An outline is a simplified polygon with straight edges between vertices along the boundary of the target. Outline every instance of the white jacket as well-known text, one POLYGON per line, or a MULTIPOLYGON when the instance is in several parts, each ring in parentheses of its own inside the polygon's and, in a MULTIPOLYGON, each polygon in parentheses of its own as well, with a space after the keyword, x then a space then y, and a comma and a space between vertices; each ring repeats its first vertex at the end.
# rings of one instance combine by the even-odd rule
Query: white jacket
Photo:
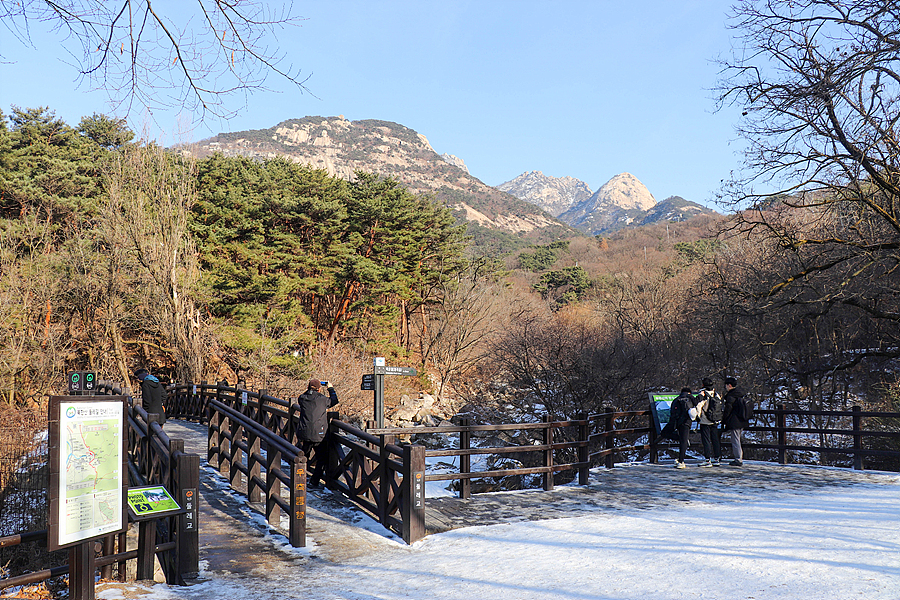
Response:
POLYGON ((710 397, 716 397, 721 402, 721 396, 716 391, 703 389, 697 397, 699 401, 696 406, 700 414, 700 424, 707 425, 713 425, 717 423, 707 417, 707 412, 708 401, 710 397))

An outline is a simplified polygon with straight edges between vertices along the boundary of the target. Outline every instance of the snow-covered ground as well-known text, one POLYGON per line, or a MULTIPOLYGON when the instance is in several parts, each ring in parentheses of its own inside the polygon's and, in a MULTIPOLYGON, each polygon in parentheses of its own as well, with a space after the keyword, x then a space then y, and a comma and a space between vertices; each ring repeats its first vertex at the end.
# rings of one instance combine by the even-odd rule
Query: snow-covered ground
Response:
POLYGON ((100 587, 97 597, 104 600, 139 597, 149 600, 235 598, 244 600, 305 598, 358 600, 431 599, 677 600, 681 599, 752 600, 900 600, 900 477, 895 473, 874 474, 873 482, 837 487, 823 487, 794 494, 767 495, 765 491, 749 494, 734 503, 689 502, 662 508, 600 511, 577 517, 465 528, 430 536, 408 547, 375 524, 365 533, 375 540, 376 550, 334 563, 316 547, 295 550, 285 545, 283 536, 270 534, 272 543, 294 560, 260 565, 250 574, 201 573, 200 583, 185 588, 161 584, 100 587))

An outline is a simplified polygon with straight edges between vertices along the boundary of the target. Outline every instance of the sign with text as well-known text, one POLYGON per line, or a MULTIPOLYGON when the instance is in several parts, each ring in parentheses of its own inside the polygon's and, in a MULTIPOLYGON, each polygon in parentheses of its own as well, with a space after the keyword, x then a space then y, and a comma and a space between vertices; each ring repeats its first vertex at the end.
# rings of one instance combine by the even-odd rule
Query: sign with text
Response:
POLYGON ((181 508, 178 503, 163 486, 147 486, 129 489, 127 495, 128 507, 134 519, 139 520, 146 518, 160 518, 179 512, 181 508))
POLYGON ((416 376, 417 372, 415 368, 407 367, 376 366, 374 366, 374 375, 391 375, 412 376, 416 376))
POLYGON ((376 389, 375 384, 375 374, 363 374, 361 384, 360 390, 365 391, 373 391, 376 389))
POLYGON ((199 499, 197 496, 197 489, 193 488, 187 488, 182 490, 182 504, 185 511, 181 516, 182 530, 186 532, 196 531, 198 527, 199 505, 199 499))
POLYGON ((125 419, 125 396, 98 397, 94 396, 53 396, 50 400, 49 418, 50 472, 49 492, 50 500, 48 548, 55 551, 87 540, 125 531, 127 524, 126 494, 127 482, 125 419))

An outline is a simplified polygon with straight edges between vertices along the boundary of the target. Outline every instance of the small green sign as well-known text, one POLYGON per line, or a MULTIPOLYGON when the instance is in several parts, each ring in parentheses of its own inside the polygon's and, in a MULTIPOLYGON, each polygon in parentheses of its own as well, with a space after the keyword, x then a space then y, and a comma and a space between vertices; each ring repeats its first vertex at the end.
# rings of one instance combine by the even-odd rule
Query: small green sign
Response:
POLYGON ((140 519, 149 517, 156 518, 172 512, 181 510, 180 506, 163 486, 148 486, 129 489, 127 497, 128 506, 135 518, 140 519))

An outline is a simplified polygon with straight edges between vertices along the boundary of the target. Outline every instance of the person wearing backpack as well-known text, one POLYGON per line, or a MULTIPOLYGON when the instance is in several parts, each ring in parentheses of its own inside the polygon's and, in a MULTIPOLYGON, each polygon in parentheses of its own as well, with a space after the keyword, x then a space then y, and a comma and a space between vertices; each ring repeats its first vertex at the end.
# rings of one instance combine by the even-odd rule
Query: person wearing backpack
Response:
POLYGON ((699 428, 705 461, 698 466, 703 467, 709 467, 720 464, 721 456, 720 438, 718 427, 723 415, 723 401, 720 395, 715 391, 713 381, 709 378, 703 378, 702 383, 703 388, 698 396, 697 408, 699 412, 699 428))
POLYGON ((749 424, 743 390, 738 386, 735 377, 726 377, 725 382, 726 393, 724 399, 724 407, 722 421, 724 430, 729 432, 733 455, 733 460, 728 464, 732 466, 743 466, 741 439, 742 432, 749 424))
POLYGON ((690 413, 694 408, 694 399, 690 388, 682 388, 680 395, 672 402, 670 410, 670 418, 678 434, 679 443, 679 454, 675 464, 675 468, 682 469, 686 467, 684 461, 689 440, 689 434, 693 418, 690 413))

